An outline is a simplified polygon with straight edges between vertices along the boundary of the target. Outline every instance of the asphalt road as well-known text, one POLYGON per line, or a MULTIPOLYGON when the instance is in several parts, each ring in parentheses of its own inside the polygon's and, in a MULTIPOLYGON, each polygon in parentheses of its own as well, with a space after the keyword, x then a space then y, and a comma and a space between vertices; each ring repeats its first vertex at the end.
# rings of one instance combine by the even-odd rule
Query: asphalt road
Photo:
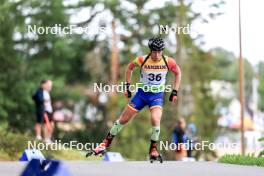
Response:
MULTIPOLYGON (((88 161, 65 161, 64 163, 69 169, 72 175, 73 176, 264 176, 264 167, 247 166, 243 166, 227 164, 221 164, 214 162, 185 162, 165 161, 163 164, 157 163, 150 164, 149 162, 145 161, 114 162, 106 162, 98 161, 94 162, 88 161)), ((26 162, 0 162, 0 176, 19 176, 26 164, 26 162)))

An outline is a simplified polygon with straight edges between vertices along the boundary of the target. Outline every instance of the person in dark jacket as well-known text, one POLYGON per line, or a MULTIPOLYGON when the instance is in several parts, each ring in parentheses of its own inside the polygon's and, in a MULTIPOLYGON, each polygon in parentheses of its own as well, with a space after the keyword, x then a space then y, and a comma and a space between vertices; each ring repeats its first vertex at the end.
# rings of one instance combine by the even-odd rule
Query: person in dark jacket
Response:
POLYGON ((45 123, 44 128, 44 137, 46 142, 51 142, 51 140, 50 140, 53 130, 53 124, 51 100, 49 92, 51 91, 52 87, 52 81, 48 80, 42 80, 40 84, 40 86, 32 97, 33 101, 34 100, 36 108, 36 123, 35 127, 36 137, 37 140, 42 140, 41 131, 41 127, 43 123, 45 123))
POLYGON ((184 118, 179 118, 177 122, 176 126, 173 132, 173 143, 175 143, 177 147, 176 151, 175 152, 175 159, 178 160, 182 160, 182 158, 187 156, 187 151, 184 147, 184 143, 185 145, 188 141, 186 133, 186 123, 184 118))

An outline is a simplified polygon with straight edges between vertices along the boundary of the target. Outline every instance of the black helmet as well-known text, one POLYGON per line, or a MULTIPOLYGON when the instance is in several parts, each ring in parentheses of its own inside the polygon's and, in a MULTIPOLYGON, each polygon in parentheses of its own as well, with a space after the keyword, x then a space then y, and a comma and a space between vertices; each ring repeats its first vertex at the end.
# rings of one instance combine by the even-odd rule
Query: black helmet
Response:
POLYGON ((148 45, 151 51, 160 51, 164 50, 165 46, 165 42, 164 41, 162 38, 157 37, 155 38, 156 37, 149 39, 148 45))

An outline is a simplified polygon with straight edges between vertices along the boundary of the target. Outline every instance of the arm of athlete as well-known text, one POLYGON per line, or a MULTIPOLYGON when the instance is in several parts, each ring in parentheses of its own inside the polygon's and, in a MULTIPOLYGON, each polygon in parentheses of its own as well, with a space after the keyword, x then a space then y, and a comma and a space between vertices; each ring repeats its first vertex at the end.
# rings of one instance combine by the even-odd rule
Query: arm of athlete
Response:
POLYGON ((132 95, 130 90, 129 89, 131 81, 132 74, 135 67, 140 67, 140 66, 142 63, 144 59, 143 56, 138 56, 140 57, 136 57, 133 61, 129 63, 126 69, 125 76, 126 85, 124 86, 126 86, 125 89, 125 93, 124 93, 127 98, 131 98, 132 95))
POLYGON ((181 80, 181 71, 178 65, 176 65, 176 68, 172 70, 171 70, 174 74, 175 77, 173 85, 173 89, 178 91, 179 89, 180 84, 181 80))
POLYGON ((135 67, 136 66, 134 62, 130 62, 127 67, 126 69, 125 76, 125 91, 124 95, 128 98, 131 98, 132 94, 130 90, 129 89, 131 81, 132 74, 135 67))
POLYGON ((179 67, 173 59, 169 59, 169 63, 168 61, 170 71, 172 71, 175 77, 173 84, 173 89, 171 94, 169 98, 170 101, 175 103, 177 100, 177 95, 179 88, 181 80, 181 71, 179 67))
POLYGON ((132 62, 130 62, 127 67, 126 69, 125 76, 125 82, 130 84, 131 82, 132 73, 135 67, 135 64, 132 62))

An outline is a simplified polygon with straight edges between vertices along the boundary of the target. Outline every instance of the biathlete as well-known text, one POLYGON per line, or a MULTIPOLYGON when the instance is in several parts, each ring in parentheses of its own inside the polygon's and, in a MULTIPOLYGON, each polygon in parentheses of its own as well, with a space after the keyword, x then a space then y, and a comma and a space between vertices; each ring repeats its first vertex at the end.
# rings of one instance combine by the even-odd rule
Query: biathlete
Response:
POLYGON ((150 161, 158 160, 162 163, 162 158, 157 149, 157 143, 159 139, 160 131, 160 123, 162 115, 162 111, 166 78, 168 71, 172 71, 175 77, 173 84, 173 89, 168 100, 175 103, 177 99, 177 95, 181 79, 181 72, 179 67, 176 63, 174 59, 163 55, 163 51, 165 47, 165 44, 163 39, 157 37, 149 40, 148 45, 150 49, 150 53, 145 56, 140 56, 133 60, 135 61, 130 62, 126 70, 126 74, 125 76, 126 82, 125 97, 131 98, 132 94, 130 90, 131 76, 134 68, 139 67, 140 69, 140 80, 139 87, 136 94, 134 96, 123 111, 117 121, 115 121, 112 127, 107 135, 103 141, 93 150, 88 151, 86 156, 95 155, 103 155, 106 151, 106 150, 110 145, 113 139, 123 127, 126 124, 142 109, 146 106, 148 106, 150 110, 151 116, 152 134, 151 132, 149 153, 150 161))

